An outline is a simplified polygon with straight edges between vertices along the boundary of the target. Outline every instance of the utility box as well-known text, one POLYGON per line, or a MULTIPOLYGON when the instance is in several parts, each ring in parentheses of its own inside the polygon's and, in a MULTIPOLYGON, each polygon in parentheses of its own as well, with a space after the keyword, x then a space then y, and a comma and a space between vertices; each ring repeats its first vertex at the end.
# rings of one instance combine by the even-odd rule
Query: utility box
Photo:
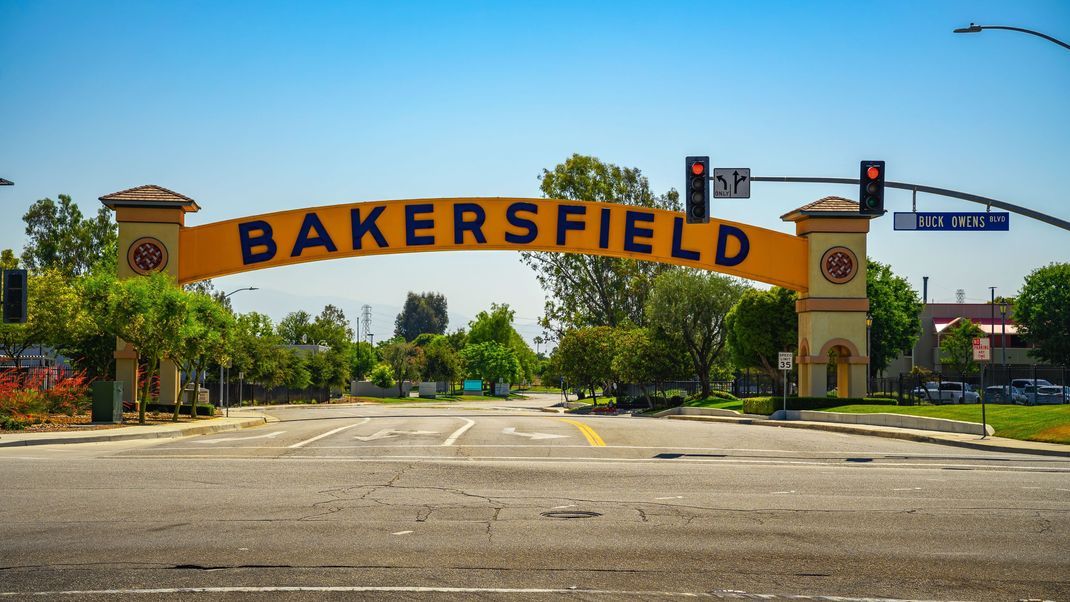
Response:
POLYGON ((92 395, 92 423, 120 423, 122 419, 122 411, 123 383, 119 381, 99 381, 92 383, 91 387, 92 395))

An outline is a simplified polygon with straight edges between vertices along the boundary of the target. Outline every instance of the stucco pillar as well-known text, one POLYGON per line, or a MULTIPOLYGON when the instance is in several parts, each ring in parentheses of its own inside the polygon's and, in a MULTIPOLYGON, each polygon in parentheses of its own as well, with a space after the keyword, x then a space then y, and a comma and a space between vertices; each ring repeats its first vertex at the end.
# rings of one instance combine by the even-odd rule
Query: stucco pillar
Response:
MULTIPOLYGON (((184 214, 200 209, 192 199, 158 186, 148 185, 126 190, 100 197, 100 201, 115 212, 118 226, 118 261, 117 274, 120 279, 130 278, 162 271, 178 279, 179 245, 179 232, 184 226, 184 214)), ((117 338, 115 355, 117 380, 123 382, 124 401, 137 402, 138 363, 136 350, 123 340, 117 338)), ((180 383, 178 366, 168 358, 160 361, 160 403, 174 403, 178 399, 180 383)))
POLYGON ((827 392, 827 372, 830 352, 837 352, 837 393, 839 397, 864 397, 866 392, 866 374, 869 361, 866 345, 866 315, 869 305, 866 289, 866 238, 869 228, 869 218, 858 214, 858 203, 837 197, 826 197, 782 216, 782 220, 796 222, 796 234, 808 240, 808 292, 800 294, 796 305, 799 321, 798 342, 799 396, 824 397, 827 392))

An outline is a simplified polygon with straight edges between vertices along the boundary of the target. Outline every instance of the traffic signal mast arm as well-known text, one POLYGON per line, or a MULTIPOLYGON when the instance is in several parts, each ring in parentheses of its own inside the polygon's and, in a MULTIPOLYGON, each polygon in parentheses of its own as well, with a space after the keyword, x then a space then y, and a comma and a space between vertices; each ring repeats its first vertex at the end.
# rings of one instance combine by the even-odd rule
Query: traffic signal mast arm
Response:
MULTIPOLYGON (((973 202, 1005 210, 1038 220, 1065 230, 1070 231, 1070 222, 1027 208, 994 199, 957 191, 915 184, 886 181, 883 185, 887 188, 894 188, 950 197, 973 202)), ((860 179, 842 178, 791 177, 770 177, 752 176, 750 181, 755 182, 819 183, 860 185, 860 179)))

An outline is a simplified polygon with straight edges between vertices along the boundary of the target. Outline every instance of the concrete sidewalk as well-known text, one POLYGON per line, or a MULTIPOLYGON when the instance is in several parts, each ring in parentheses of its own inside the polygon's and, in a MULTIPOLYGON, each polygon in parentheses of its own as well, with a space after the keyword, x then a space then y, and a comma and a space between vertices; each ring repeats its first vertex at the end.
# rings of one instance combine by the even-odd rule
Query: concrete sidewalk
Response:
POLYGON ((158 425, 144 425, 132 424, 109 429, 31 433, 13 433, 0 435, 0 447, 122 441, 141 439, 172 438, 227 432, 262 425, 270 421, 264 414, 246 411, 236 412, 232 409, 230 417, 219 417, 201 420, 196 422, 158 425))
POLYGON ((726 416, 673 415, 666 418, 673 419, 729 423, 786 428, 794 428, 883 437, 956 446, 995 452, 1036 454, 1040 455, 1070 457, 1070 446, 1058 444, 1018 440, 993 436, 982 438, 980 434, 966 434, 870 425, 834 423, 797 420, 776 420, 747 416, 732 417, 726 416))

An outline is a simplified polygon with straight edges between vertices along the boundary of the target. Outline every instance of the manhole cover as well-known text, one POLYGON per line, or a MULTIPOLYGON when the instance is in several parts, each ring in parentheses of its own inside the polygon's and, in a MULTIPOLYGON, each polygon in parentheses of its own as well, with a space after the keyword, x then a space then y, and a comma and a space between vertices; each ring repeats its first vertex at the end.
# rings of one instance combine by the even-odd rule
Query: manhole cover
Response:
POLYGON ((590 518, 601 516, 601 513, 589 511, 549 511, 541 513, 541 516, 558 519, 567 519, 590 518))

